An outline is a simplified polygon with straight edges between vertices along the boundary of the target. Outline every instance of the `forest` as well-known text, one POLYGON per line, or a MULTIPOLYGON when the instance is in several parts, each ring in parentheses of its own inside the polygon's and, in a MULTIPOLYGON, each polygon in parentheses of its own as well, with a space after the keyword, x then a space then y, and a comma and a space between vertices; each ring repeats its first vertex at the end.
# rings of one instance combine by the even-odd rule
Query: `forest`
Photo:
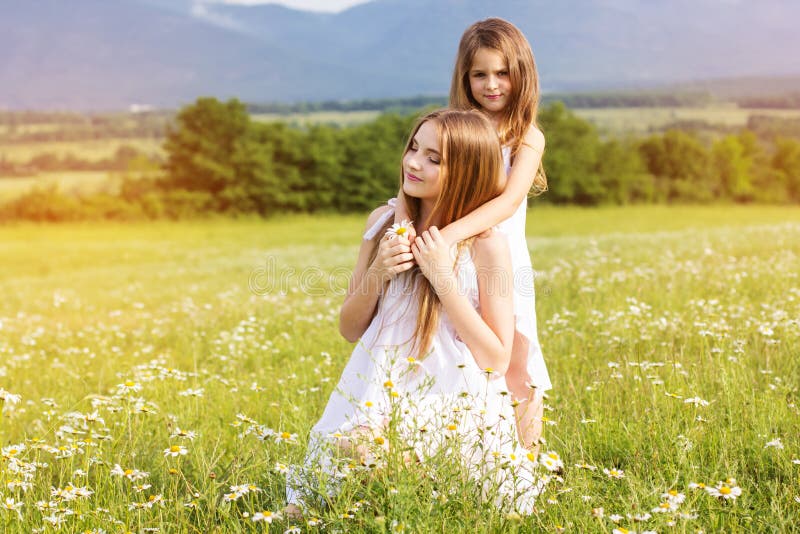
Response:
MULTIPOLYGON (((182 218, 211 214, 267 216, 286 212, 349 212, 369 210, 398 192, 401 150, 418 113, 382 113, 369 122, 347 126, 316 124, 300 127, 282 122, 261 122, 251 119, 252 107, 235 99, 201 98, 180 110, 170 121, 162 114, 147 115, 125 128, 133 135, 157 135, 158 127, 167 128, 163 158, 156 162, 159 172, 139 172, 141 155, 129 147, 120 147, 113 156, 98 163, 41 154, 25 164, 38 168, 104 168, 120 170, 124 178, 117 192, 106 191, 77 197, 60 192, 57 187, 36 188, 0 206, 0 220, 47 220, 182 218)), ((717 128, 710 136, 707 126, 688 124, 643 136, 604 137, 591 123, 579 117, 561 101, 545 103, 539 111, 539 124, 548 139, 543 161, 550 189, 530 202, 589 206, 643 203, 800 203, 800 119, 753 116, 744 128, 717 128)), ((89 127, 72 131, 71 136, 94 135, 89 127)), ((0 159, 9 174, 21 166, 0 159)), ((102 127, 121 129, 112 122, 102 127)))

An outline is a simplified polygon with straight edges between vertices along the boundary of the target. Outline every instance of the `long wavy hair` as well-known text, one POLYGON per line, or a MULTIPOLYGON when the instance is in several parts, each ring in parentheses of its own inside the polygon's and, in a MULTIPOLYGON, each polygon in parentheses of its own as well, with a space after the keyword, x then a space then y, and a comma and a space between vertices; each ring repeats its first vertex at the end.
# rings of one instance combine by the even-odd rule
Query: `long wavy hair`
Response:
MULTIPOLYGON (((421 222, 421 199, 403 195, 407 212, 418 228, 427 228, 434 222, 441 228, 463 217, 502 192, 504 169, 500 143, 497 133, 485 114, 472 110, 445 109, 432 112, 422 117, 413 128, 403 152, 403 157, 410 150, 414 137, 423 123, 430 122, 434 124, 438 135, 441 160, 439 173, 440 189, 428 219, 421 222)), ((438 327, 441 304, 432 286, 417 267, 399 276, 411 277, 410 284, 418 296, 418 311, 411 352, 419 359, 424 357, 430 345, 434 333, 438 327)), ((461 252, 471 240, 459 242, 459 257, 461 252)), ((404 173, 401 167, 400 182, 402 187, 404 173)), ((373 257, 377 252, 377 242, 373 257)))
MULTIPOLYGON (((503 56, 507 64, 511 87, 509 102, 503 110, 498 130, 502 144, 510 146, 512 161, 521 147, 525 133, 532 124, 538 128, 537 119, 540 93, 539 88, 539 80, 534 57, 529 42, 516 26, 500 18, 489 18, 472 24, 463 34, 460 41, 450 89, 449 104, 452 108, 465 109, 483 109, 471 93, 469 73, 476 54, 480 48, 495 50, 503 56)), ((535 195, 547 191, 547 179, 541 162, 530 191, 535 195)))

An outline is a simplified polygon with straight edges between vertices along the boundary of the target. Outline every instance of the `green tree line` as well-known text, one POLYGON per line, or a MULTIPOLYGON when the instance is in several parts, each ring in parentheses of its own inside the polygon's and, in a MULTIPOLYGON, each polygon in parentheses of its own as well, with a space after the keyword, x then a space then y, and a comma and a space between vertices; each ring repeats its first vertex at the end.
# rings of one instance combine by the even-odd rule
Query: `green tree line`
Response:
MULTIPOLYGON (((123 218, 160 217, 178 218, 212 213, 269 215, 282 212, 367 211, 395 194, 398 188, 401 152, 416 115, 382 114, 372 122, 346 127, 317 125, 301 128, 281 124, 252 121, 246 105, 236 100, 222 101, 205 97, 180 110, 165 140, 166 159, 160 178, 130 177, 125 180, 119 194, 67 200, 56 190, 36 190, 0 208, 0 218, 48 220, 75 219, 91 217, 123 218)), ((535 201, 562 204, 592 205, 661 202, 745 202, 800 203, 800 140, 776 136, 767 142, 747 128, 709 141, 689 132, 671 130, 644 138, 603 139, 592 124, 576 116, 561 102, 544 105, 538 118, 547 140, 544 161, 550 190, 535 201)))

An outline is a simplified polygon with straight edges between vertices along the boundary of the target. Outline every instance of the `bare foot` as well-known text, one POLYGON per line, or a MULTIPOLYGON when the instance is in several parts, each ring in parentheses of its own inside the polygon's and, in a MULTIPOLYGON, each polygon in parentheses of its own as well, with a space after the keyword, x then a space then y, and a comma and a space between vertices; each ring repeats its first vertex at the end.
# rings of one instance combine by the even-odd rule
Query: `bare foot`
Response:
POLYGON ((304 518, 302 512, 299 507, 294 504, 289 503, 284 509, 284 515, 288 520, 293 521, 300 521, 304 518))

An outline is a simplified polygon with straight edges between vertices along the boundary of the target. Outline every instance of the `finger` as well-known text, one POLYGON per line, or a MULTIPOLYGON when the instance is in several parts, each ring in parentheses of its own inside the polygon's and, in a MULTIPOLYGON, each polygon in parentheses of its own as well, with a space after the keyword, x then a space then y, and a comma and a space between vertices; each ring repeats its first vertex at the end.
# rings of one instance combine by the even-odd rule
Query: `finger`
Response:
POLYGON ((401 244, 392 247, 392 248, 388 249, 389 254, 394 255, 405 253, 411 250, 409 245, 401 244))
POLYGON ((398 264, 405 263, 403 262, 413 261, 414 257, 414 255, 410 252, 405 253, 399 254, 393 257, 393 260, 398 264))
POLYGON ((414 263, 412 262, 404 262, 406 263, 399 264, 392 268, 395 273, 399 273, 407 271, 414 267, 414 263))
POLYGON ((438 228, 434 226, 433 226, 428 230, 430 230, 430 234, 434 241, 435 242, 443 242, 443 239, 441 233, 440 233, 438 228))
POLYGON ((423 234, 422 236, 425 243, 428 248, 433 248, 435 244, 433 239, 430 233, 430 231, 426 230, 423 234))

